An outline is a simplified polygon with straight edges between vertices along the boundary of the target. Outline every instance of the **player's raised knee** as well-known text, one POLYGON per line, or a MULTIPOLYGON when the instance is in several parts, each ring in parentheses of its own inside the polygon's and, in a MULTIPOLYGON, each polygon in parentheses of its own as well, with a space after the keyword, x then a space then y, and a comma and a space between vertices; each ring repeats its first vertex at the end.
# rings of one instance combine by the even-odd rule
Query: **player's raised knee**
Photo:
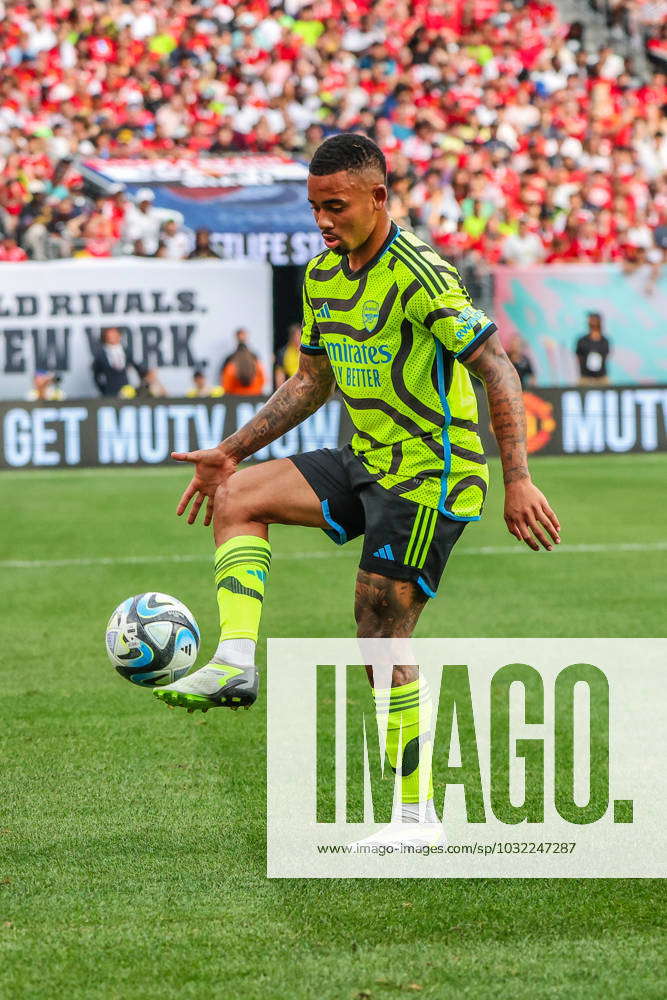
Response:
POLYGON ((220 514, 229 517, 239 512, 243 504, 242 476, 242 472, 235 472, 233 475, 216 489, 214 500, 214 509, 216 515, 220 514))
POLYGON ((252 477, 247 475, 249 470, 241 470, 236 472, 223 484, 217 488, 214 500, 214 517, 219 517, 228 522, 248 521, 261 519, 261 514, 258 491, 253 488, 252 477))

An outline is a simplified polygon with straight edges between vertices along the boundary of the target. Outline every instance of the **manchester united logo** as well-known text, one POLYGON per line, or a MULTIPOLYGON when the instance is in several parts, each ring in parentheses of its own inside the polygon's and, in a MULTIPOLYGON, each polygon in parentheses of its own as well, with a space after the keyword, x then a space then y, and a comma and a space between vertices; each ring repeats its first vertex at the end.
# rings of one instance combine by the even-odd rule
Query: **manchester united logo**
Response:
POLYGON ((553 414, 552 404, 533 393, 524 392, 523 397, 526 414, 527 426, 527 450, 529 454, 539 451, 547 444, 557 426, 553 414))

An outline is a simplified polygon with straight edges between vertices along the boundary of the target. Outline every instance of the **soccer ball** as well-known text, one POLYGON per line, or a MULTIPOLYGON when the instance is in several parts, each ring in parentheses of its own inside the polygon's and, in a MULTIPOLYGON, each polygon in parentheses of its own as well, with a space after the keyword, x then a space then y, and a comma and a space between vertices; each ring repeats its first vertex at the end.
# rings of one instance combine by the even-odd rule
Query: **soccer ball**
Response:
POLYGON ((168 684, 185 675, 194 663, 198 654, 200 635, 195 618, 186 606, 174 597, 158 592, 147 592, 128 598, 115 609, 108 623, 106 631, 106 647, 109 658, 120 675, 140 686, 153 687, 168 684))

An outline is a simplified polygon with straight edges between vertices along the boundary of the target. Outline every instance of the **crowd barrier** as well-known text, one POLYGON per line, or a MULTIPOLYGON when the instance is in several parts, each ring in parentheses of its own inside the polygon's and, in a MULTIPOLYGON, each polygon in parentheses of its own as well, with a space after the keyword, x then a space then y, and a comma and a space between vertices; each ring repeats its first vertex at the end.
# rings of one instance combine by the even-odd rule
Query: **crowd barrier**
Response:
MULTIPOLYGON (((243 424, 256 412, 264 400, 228 396, 221 399, 117 400, 74 400, 60 403, 0 402, 0 469, 151 466, 169 463, 170 452, 212 447, 243 424)), ((667 451, 667 386, 641 386, 594 389, 543 389, 524 393, 528 427, 528 446, 530 454, 563 455, 667 451)), ((303 423, 254 455, 257 462, 323 447, 338 447, 350 440, 352 428, 343 403, 335 397, 303 423)), ((480 394, 480 430, 489 454, 497 453, 484 400, 480 394)))

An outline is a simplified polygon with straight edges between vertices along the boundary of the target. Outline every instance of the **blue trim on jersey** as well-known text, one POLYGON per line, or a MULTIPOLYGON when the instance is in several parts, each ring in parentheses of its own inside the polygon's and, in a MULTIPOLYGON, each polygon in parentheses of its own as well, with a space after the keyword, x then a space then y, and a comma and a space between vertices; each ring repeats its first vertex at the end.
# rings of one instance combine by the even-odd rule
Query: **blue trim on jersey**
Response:
POLYGON ((417 583, 426 595, 430 598, 434 598, 437 596, 435 591, 432 590, 425 581, 421 575, 417 580, 417 583))
POLYGON ((464 353, 475 353, 470 350, 489 330, 492 326, 495 332, 496 327, 494 321, 489 321, 485 327, 466 345, 458 353, 453 356, 457 359, 464 353))
POLYGON ((440 498, 438 508, 441 513, 447 513, 444 508, 447 491, 447 479, 451 466, 451 449, 448 432, 451 421, 451 413, 446 395, 445 382, 444 349, 440 341, 434 338, 436 354, 438 390, 443 411, 444 420, 443 433, 443 445, 445 452, 445 462, 441 482, 440 498))
POLYGON ((314 346, 301 343, 300 350, 305 353, 322 354, 326 354, 326 348, 322 346, 314 346))
POLYGON ((456 515, 449 511, 444 509, 439 512, 449 518, 456 521, 466 522, 477 521, 481 520, 481 515, 469 516, 462 516, 456 515))
POLYGON ((328 499, 321 500, 321 507, 324 518, 331 527, 331 531, 324 529, 326 534, 334 540, 337 544, 341 545, 347 542, 347 535, 343 527, 334 521, 330 513, 328 499))
POLYGON ((443 446, 445 450, 445 465, 441 479, 441 490, 438 511, 445 516, 453 520, 463 522, 477 521, 481 519, 481 515, 466 517, 457 515, 444 508, 447 494, 447 477, 451 467, 451 449, 448 432, 451 421, 451 413, 446 395, 444 373, 444 349, 439 340, 435 339, 438 389, 444 415, 443 440, 443 446))
POLYGON ((396 232, 392 238, 384 249, 378 260, 382 258, 391 246, 395 241, 401 234, 402 230, 397 225, 396 232))

